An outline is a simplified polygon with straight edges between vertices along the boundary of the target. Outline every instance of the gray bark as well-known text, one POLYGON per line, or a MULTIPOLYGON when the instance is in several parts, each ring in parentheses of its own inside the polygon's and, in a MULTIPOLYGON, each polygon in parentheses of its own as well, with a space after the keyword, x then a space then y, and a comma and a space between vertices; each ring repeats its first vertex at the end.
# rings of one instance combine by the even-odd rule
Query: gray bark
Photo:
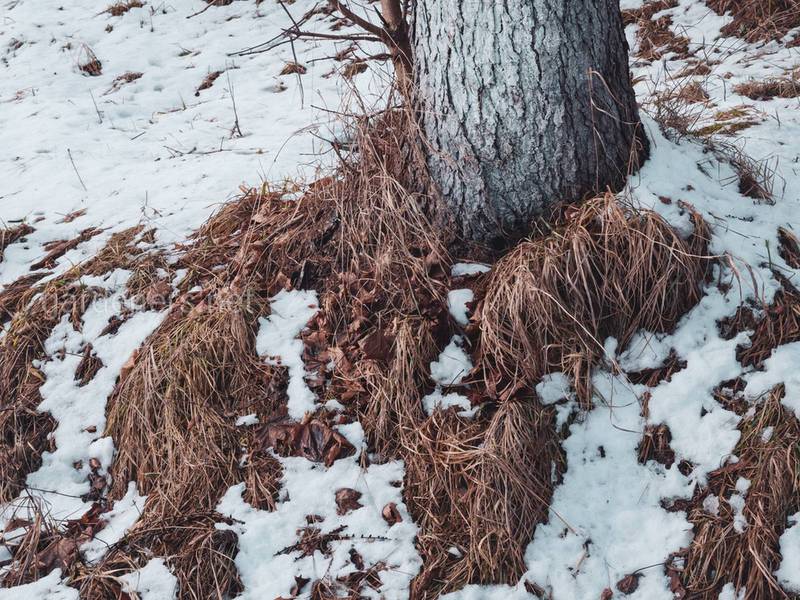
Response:
POLYGON ((638 147, 640 159, 647 152, 629 75, 627 49, 618 0, 416 0, 412 31, 417 108, 428 140, 428 168, 465 239, 493 245, 528 232, 534 218, 548 215, 555 203, 577 200, 607 187, 621 188, 629 169, 632 147, 638 147))

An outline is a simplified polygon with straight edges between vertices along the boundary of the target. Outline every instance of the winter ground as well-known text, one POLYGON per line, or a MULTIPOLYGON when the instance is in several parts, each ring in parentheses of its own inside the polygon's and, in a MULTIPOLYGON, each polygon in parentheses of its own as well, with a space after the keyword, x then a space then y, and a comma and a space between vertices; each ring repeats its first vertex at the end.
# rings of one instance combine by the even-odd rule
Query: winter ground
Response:
MULTIPOLYGON (((291 21, 278 3, 245 1, 207 8, 203 2, 150 3, 115 18, 93 2, 77 0, 61 7, 28 0, 0 0, 0 219, 5 227, 26 221, 35 231, 6 248, 0 267, 0 286, 16 280, 44 255, 47 242, 73 238, 91 226, 104 230, 58 258, 54 274, 94 254, 112 232, 140 223, 157 228, 156 245, 168 247, 199 226, 218 205, 238 193, 240 185, 311 176, 333 163, 329 142, 338 130, 331 113, 348 97, 351 83, 331 71, 342 65, 330 59, 340 49, 331 42, 296 42, 294 51, 306 74, 279 74, 294 59, 290 46, 247 56, 230 54, 272 38, 291 21), (98 77, 82 73, 90 49, 103 65, 98 77), (197 90, 209 74, 223 71, 207 89, 197 90), (119 76, 132 71, 142 76, 115 86, 119 76)), ((791 343, 777 349, 762 371, 741 367, 735 352, 749 334, 723 339, 716 324, 749 300, 769 303, 778 288, 773 269, 793 280, 798 273, 778 253, 777 227, 800 230, 800 102, 796 99, 751 100, 732 91, 736 83, 786 74, 800 63, 800 50, 778 42, 752 44, 719 35, 728 18, 715 15, 701 0, 683 0, 663 13, 712 71, 694 77, 709 96, 688 109, 697 113, 694 131, 718 125, 725 113, 752 124, 730 136, 716 135, 773 170, 774 204, 742 196, 734 170, 694 141, 667 139, 653 119, 645 117, 653 155, 626 191, 633 201, 657 211, 679 229, 689 229, 689 215, 679 201, 693 205, 712 227, 711 252, 724 257, 703 299, 668 336, 642 333, 619 353, 614 340, 605 340, 607 365, 596 370, 597 407, 574 422, 563 444, 568 468, 553 498, 549 523, 539 526, 526 554, 528 571, 518 586, 471 586, 448 597, 465 599, 533 598, 524 582, 534 583, 557 599, 598 598, 626 576, 639 573, 638 588, 627 597, 645 599, 673 598, 662 564, 693 539, 685 512, 665 510, 664 502, 690 498, 713 470, 733 461, 742 416, 722 406, 712 393, 721 382, 743 377, 747 401, 754 403, 776 383, 786 383, 785 405, 800 417, 799 345, 791 343), (668 424, 676 464, 686 460, 689 470, 636 459, 645 424, 668 424), (687 367, 653 387, 632 383, 625 375, 661 365, 673 349, 687 367), (649 417, 642 417, 640 398, 649 392, 649 417)), ((277 512, 258 511, 243 502, 241 485, 230 488, 217 510, 234 518, 240 546, 236 564, 245 587, 242 598, 290 597, 297 577, 313 579, 352 572, 351 547, 369 564, 386 563, 373 597, 404 598, 421 562, 413 544, 416 528, 402 503, 402 463, 362 466, 352 457, 324 467, 301 458, 280 458, 285 470, 277 512), (311 514, 322 516, 325 533, 345 525, 351 537, 334 543, 330 556, 282 554, 311 514), (339 515, 333 492, 338 487, 359 490, 361 508, 339 515), (400 520, 384 518, 389 503, 395 503, 400 520)), ((122 290, 129 273, 117 271, 99 281, 112 295, 86 313, 80 333, 65 318, 48 339, 40 408, 56 418, 55 449, 28 478, 28 491, 55 521, 80 517, 92 504, 84 501, 90 460, 98 461, 103 474, 114 459, 114 440, 103 436, 106 402, 125 362, 165 315, 157 311, 140 311, 115 334, 102 333, 107 319, 127 305, 122 290), (80 351, 90 342, 105 365, 87 386, 74 383, 80 351)), ((305 382, 300 333, 316 309, 310 291, 276 295, 270 316, 262 319, 257 346, 266 361, 278 356, 290 369, 289 415, 300 417, 319 402, 305 382)), ((132 482, 129 494, 106 515, 107 527, 81 549, 86 560, 96 560, 134 524, 145 501, 132 482)), ((689 79, 675 77, 688 63, 669 54, 661 61, 632 60, 637 93, 647 108, 661 92, 689 79)), ((147 600, 166 600, 175 596, 175 581, 164 561, 157 556, 144 568, 125 576, 124 590, 147 600)), ((787 592, 800 593, 800 525, 791 525, 781 539, 782 564, 777 575, 787 592)), ((78 598, 78 593, 55 571, 34 583, 0 592, 0 598, 78 598)), ((431 367, 435 384, 456 384, 471 365, 456 338, 431 367)), ((543 402, 556 404, 564 422, 576 406, 563 377, 551 376, 536 389, 543 402)), ((454 405, 469 409, 467 398, 437 389, 426 400, 426 409, 454 405)), ((342 427, 340 432, 358 449, 365 443, 359 424, 342 427)), ((451 304, 455 319, 465 319, 466 292, 454 291, 451 304)), ((379 91, 381 78, 363 74, 355 79, 361 89, 379 91)), ((3 508, 2 524, 9 523, 26 498, 3 508)), ((734 509, 747 497, 747 480, 728 501, 734 509)), ((300 0, 286 7, 297 17, 314 4, 300 0)), ((313 25, 326 32, 331 24, 320 17, 313 25)), ((630 46, 636 47, 636 27, 628 27, 630 46)), ((4 531, 5 542, 20 534, 13 527, 4 531)), ((639 0, 624 0, 623 8, 636 8, 639 0)), ((0 544, 0 565, 9 556, 0 544)), ((739 511, 738 528, 749 526, 739 511)), ((253 419, 240 414, 242 428, 253 419)))

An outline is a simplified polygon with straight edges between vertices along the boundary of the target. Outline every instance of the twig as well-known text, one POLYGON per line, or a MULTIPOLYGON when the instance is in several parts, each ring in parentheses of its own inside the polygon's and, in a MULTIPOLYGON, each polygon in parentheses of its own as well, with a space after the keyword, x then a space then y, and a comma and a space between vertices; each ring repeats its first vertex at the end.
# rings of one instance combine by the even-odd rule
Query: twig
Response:
POLYGON ((228 84, 228 87, 231 97, 234 115, 234 124, 231 130, 231 138, 236 134, 240 137, 244 137, 242 132, 240 128, 238 114, 235 101, 235 97, 233 85, 230 76, 230 69, 226 68, 226 76, 228 84))
MULTIPOLYGON (((301 100, 301 110, 304 106, 304 90, 301 75, 299 70, 295 72, 300 90, 301 100)), ((292 22, 295 29, 299 31, 299 26, 283 2, 280 3, 280 6, 292 22)), ((290 38, 289 42, 291 47, 294 63, 299 64, 294 45, 294 39, 290 38)))
POLYGON ((88 192, 88 190, 84 182, 79 173, 71 153, 71 151, 69 148, 67 149, 68 155, 74 170, 84 190, 88 192))
POLYGON ((103 120, 102 115, 95 100, 95 99, 91 90, 88 91, 90 91, 90 95, 92 99, 99 120, 99 124, 103 124, 103 120))

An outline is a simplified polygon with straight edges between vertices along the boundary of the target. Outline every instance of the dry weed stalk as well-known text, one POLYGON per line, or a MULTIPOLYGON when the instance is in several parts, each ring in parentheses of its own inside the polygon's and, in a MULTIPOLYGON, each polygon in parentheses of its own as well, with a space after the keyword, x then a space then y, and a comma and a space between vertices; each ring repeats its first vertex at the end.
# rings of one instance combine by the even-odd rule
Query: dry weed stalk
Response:
POLYGON ((733 453, 739 460, 710 473, 708 487, 694 498, 688 519, 694 524, 695 536, 691 545, 683 554, 685 561, 681 579, 691 598, 715 600, 724 584, 732 582, 737 591, 747 589, 747 599, 760 600, 791 597, 777 582, 773 574, 780 564, 779 539, 787 524, 787 517, 800 509, 800 423, 791 411, 780 403, 785 390, 779 386, 762 399, 753 416, 745 416, 739 427, 742 435, 733 453), (743 530, 737 531, 734 519, 736 512, 730 501, 741 477, 749 481, 742 514, 746 522, 743 530), (711 514, 703 505, 708 496, 717 497, 719 505, 718 514, 711 514))

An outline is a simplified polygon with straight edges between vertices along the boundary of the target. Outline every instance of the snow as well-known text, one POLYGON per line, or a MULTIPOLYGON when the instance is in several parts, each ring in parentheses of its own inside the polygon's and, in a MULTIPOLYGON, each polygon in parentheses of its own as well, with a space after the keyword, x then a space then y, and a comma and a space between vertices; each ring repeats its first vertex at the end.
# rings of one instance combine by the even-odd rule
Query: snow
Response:
MULTIPOLYGON (((97 252, 112 233, 140 223, 156 229, 156 249, 181 241, 244 183, 313 177, 333 164, 329 141, 339 134, 329 109, 338 109, 354 84, 360 92, 382 93, 384 83, 365 74, 352 84, 327 74, 335 65, 325 59, 341 49, 329 42, 295 41, 294 50, 308 72, 300 77, 278 74, 293 57, 290 46, 244 56, 231 53, 271 38, 291 23, 278 2, 238 1, 193 15, 204 3, 152 4, 113 18, 94 1, 74 0, 56 8, 34 0, 4 0, 0 25, 0 224, 25 219, 36 231, 8 247, 0 264, 0 287, 27 273, 50 241, 72 238, 92 225, 104 231, 58 259, 53 277, 97 252), (102 75, 89 78, 77 68, 90 47, 102 62, 102 75), (223 71, 210 88, 195 93, 203 78, 214 71, 223 71), (116 76, 141 71, 142 77, 113 89, 116 76), (87 212, 68 223, 63 216, 80 208, 87 212)), ((624 349, 614 339, 602 340, 610 364, 595 369, 595 408, 579 413, 568 374, 548 374, 535 388, 540 402, 555 409, 557 427, 570 426, 563 444, 568 468, 553 495, 548 523, 539 525, 525 555, 527 572, 516 586, 470 586, 444 597, 450 600, 504 600, 531 597, 521 581, 533 581, 559 598, 594 598, 630 572, 642 573, 633 600, 673 598, 661 564, 693 539, 685 513, 665 511, 662 501, 691 497, 712 470, 733 461, 741 417, 719 405, 712 393, 722 381, 743 377, 746 399, 754 406, 774 385, 785 384, 784 405, 800 417, 800 341, 776 348, 760 370, 740 366, 735 348, 750 341, 748 332, 723 340, 716 325, 745 302, 769 303, 779 287, 773 268, 795 282, 800 274, 777 253, 777 226, 800 229, 800 174, 797 170, 800 117, 796 100, 751 101, 731 91, 736 83, 780 74, 797 65, 798 51, 777 43, 753 44, 718 36, 730 17, 716 15, 698 0, 683 0, 665 11, 694 48, 713 46, 713 74, 700 79, 714 106, 703 113, 695 128, 711 125, 714 113, 747 106, 757 124, 727 141, 777 168, 775 205, 756 202, 739 194, 733 169, 691 141, 673 142, 645 115, 644 120, 652 155, 624 192, 631 203, 655 210, 686 235, 692 222, 680 201, 693 205, 712 227, 711 251, 719 256, 701 302, 668 334, 639 331, 624 349), (646 425, 668 425, 676 465, 638 464, 637 446, 646 425), (631 384, 624 373, 660 366, 673 350, 686 367, 652 388, 631 384), (692 464, 688 476, 677 470, 681 460, 692 464), (643 394, 649 393, 648 415, 642 416, 643 394)), ((363 467, 358 453, 326 467, 301 458, 278 458, 284 470, 277 511, 256 510, 242 501, 243 483, 229 489, 218 508, 233 519, 241 548, 236 561, 245 588, 241 600, 289 596, 296 577, 335 578, 353 572, 352 548, 370 565, 385 561, 381 591, 365 590, 369 597, 404 598, 422 563, 413 542, 418 532, 402 500, 403 463, 397 461, 363 467), (309 515, 319 515, 323 534, 345 525, 329 556, 279 552, 296 543, 309 515), (361 508, 339 516, 334 492, 344 486, 359 490, 361 508), (395 503, 403 521, 389 525, 381 515, 388 503, 395 503)), ((105 476, 115 453, 113 440, 104 436, 106 404, 125 362, 162 321, 165 313, 142 311, 123 297, 128 272, 116 271, 107 276, 86 278, 84 284, 102 286, 110 295, 91 304, 78 329, 64 317, 47 337, 41 409, 57 420, 53 452, 44 454, 41 468, 28 476, 29 491, 54 519, 77 518, 92 506, 80 498, 89 491, 89 461, 96 458, 105 476), (86 386, 74 381, 81 352, 90 342, 104 366, 86 386), (116 334, 100 335, 109 317, 129 308, 135 311, 116 334)), ((307 386, 301 334, 319 308, 314 291, 278 292, 260 323, 256 348, 266 362, 289 367, 288 416, 296 420, 323 406, 307 386)), ((429 369, 435 389, 422 400, 426 412, 455 407, 463 417, 475 415, 462 379, 472 368, 465 339, 456 335, 429 369)), ((127 494, 104 515, 105 527, 81 549, 87 561, 96 561, 136 523, 145 501, 131 482, 127 494)), ((177 582, 160 557, 154 557, 145 567, 122 577, 127 590, 145 600, 174 599, 177 582)), ((635 61, 632 68, 640 101, 671 86, 686 62, 669 55, 649 66, 635 61)), ((800 594, 800 512, 780 538, 782 562, 775 575, 789 592, 800 594)), ((0 599, 78 599, 57 569, 31 584, 0 592, 0 599)), ((707 495, 702 509, 719 516, 720 502, 730 503, 736 532, 746 532, 747 479, 740 479, 730 499, 707 495)), ((473 291, 461 286, 448 294, 449 310, 458 325, 467 326, 473 291)), ((358 422, 336 427, 361 452, 365 451, 364 434, 358 422)), ((458 262, 451 275, 464 279, 488 272, 489 265, 458 262)), ((0 509, 0 530, 20 506, 20 500, 0 509)), ((297 17, 312 7, 314 0, 298 0, 287 7, 297 17)), ((719 598, 739 600, 747 594, 728 583, 719 598)), ((256 425, 256 415, 234 415, 238 427, 256 425)), ((329 31, 321 17, 308 23, 313 30, 329 31)), ((324 398, 327 410, 342 410, 336 399, 324 398)), ((622 0, 623 9, 641 7, 641 0, 622 0)), ((633 45, 635 26, 625 32, 633 45)))
POLYGON ((735 587, 732 583, 727 583, 722 589, 718 597, 718 600, 746 600, 746 588, 741 589, 737 594, 735 587))
POLYGON ((449 344, 441 353, 437 361, 432 362, 430 366, 432 379, 438 384, 445 386, 459 385, 472 368, 472 363, 470 358, 463 348, 465 341, 462 336, 453 336, 449 344))
POLYGON ((438 409, 445 410, 451 407, 456 407, 461 409, 458 414, 465 417, 470 417, 474 415, 478 407, 472 408, 469 398, 459 393, 443 393, 443 387, 458 386, 473 367, 470 357, 464 349, 465 339, 461 336, 453 336, 449 344, 440 354, 437 360, 430 363, 431 378, 436 384, 435 390, 422 398, 423 407, 428 415, 438 409))
POLYGON ((69 587, 61 582, 61 569, 54 569, 53 571, 36 581, 28 584, 6 589, 0 588, 0 600, 79 600, 79 595, 77 590, 69 587))
POLYGON ((780 584, 786 588, 789 592, 796 593, 800 593, 800 512, 794 515, 789 517, 789 526, 784 532, 780 539, 780 550, 782 558, 781 564, 775 574, 780 584))
POLYGON ((177 580, 165 564, 163 558, 152 558, 144 567, 119 577, 122 583, 122 591, 133 595, 140 600, 171 600, 177 597, 177 580))
POLYGON ((297 336, 306 328, 308 322, 318 311, 316 292, 310 291, 290 291, 282 290, 271 299, 271 314, 266 318, 259 319, 260 327, 256 341, 256 348, 259 354, 266 357, 269 364, 286 366, 289 372, 288 397, 288 413, 291 418, 302 419, 305 414, 314 410, 316 397, 305 382, 306 372, 302 359, 304 344, 297 336))
POLYGON ((371 590, 364 590, 369 598, 406 599, 409 582, 419 570, 421 562, 414 545, 417 528, 410 519, 402 499, 402 488, 392 484, 403 480, 403 465, 400 461, 371 465, 363 470, 356 457, 337 460, 329 469, 302 458, 279 458, 284 470, 279 507, 273 512, 256 510, 242 500, 243 483, 229 489, 216 510, 236 520, 233 525, 219 524, 219 528, 230 529, 238 534, 240 549, 235 561, 245 588, 240 600, 260 600, 264 598, 289 597, 296 575, 314 580, 346 575, 357 570, 351 559, 351 548, 360 553, 367 568, 383 561, 388 568, 379 572, 382 586, 379 594, 371 590), (306 515, 317 515, 322 520, 313 524, 324 534, 343 526, 341 540, 332 542, 329 558, 318 551, 302 558, 299 551, 284 551, 297 543, 302 529, 310 526, 306 515), (344 515, 338 515, 334 492, 340 488, 352 488, 362 494, 359 501, 363 506, 344 515), (382 518, 382 509, 391 502, 395 503, 402 518, 401 522, 390 525, 382 518))
POLYGON ((747 383, 745 394, 754 400, 769 392, 775 386, 780 383, 785 383, 785 392, 782 402, 786 407, 794 411, 795 415, 800 419, 800 371, 797 367, 800 363, 800 341, 777 347, 770 357, 764 361, 764 370, 751 373, 746 377, 747 383))
POLYGON ((124 497, 115 503, 112 510, 102 515, 101 519, 104 523, 104 527, 96 534, 93 539, 85 543, 81 547, 84 557, 90 563, 95 562, 104 556, 109 547, 121 540, 127 531, 136 524, 143 511, 146 497, 138 494, 135 482, 129 482, 128 489, 124 497))
MULTIPOLYGON (((563 443, 568 463, 563 483, 554 490, 549 523, 538 526, 525 556, 529 571, 524 577, 551 591, 554 598, 597 598, 604 588, 632 572, 664 562, 664 549, 678 549, 691 542, 691 528, 682 513, 669 513, 660 506, 662 498, 691 497, 692 486, 675 468, 667 469, 657 463, 639 464, 636 451, 642 426, 637 392, 641 391, 623 379, 601 372, 593 380, 603 402, 585 416, 584 420, 571 425, 570 434, 563 443)), ((647 569, 642 572, 638 590, 632 597, 653 599, 672 598, 665 585, 663 573, 657 569, 647 569)))
POLYGON ((469 310, 467 304, 473 301, 474 295, 472 289, 461 289, 451 290, 448 294, 448 305, 449 311, 458 324, 463 326, 467 325, 469 321, 468 316, 469 310))
POLYGON ((491 266, 479 263, 465 263, 461 262, 453 265, 451 269, 451 274, 453 277, 472 276, 488 272, 491 270, 491 266))
POLYGON ((743 533, 747 526, 747 520, 744 514, 745 502, 746 494, 750 486, 751 482, 745 478, 739 477, 735 485, 735 491, 731 496, 728 501, 733 511, 734 515, 733 528, 738 533, 743 533))

